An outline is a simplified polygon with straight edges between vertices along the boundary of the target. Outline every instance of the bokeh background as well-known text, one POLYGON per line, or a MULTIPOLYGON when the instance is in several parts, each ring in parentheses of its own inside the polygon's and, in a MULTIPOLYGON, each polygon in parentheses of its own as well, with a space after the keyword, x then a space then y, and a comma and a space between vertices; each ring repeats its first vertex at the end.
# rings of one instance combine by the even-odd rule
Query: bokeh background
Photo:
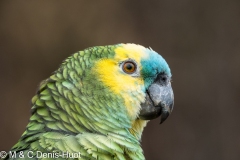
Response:
POLYGON ((138 1, 112 1, 108 0, 96 1, 79 1, 75 0, 67 1, 60 0, 44 1, 12 1, 2 0, 0 4, 0 82, 1 86, 0 93, 0 150, 9 150, 17 141, 25 129, 30 115, 30 100, 34 94, 40 81, 47 78, 61 63, 67 57, 77 51, 93 46, 121 43, 134 43, 149 46, 162 55, 170 65, 173 76, 173 87, 175 95, 175 107, 171 116, 161 126, 158 119, 151 121, 145 129, 142 138, 142 146, 147 160, 240 160, 240 36, 240 0, 180 0, 138 1))

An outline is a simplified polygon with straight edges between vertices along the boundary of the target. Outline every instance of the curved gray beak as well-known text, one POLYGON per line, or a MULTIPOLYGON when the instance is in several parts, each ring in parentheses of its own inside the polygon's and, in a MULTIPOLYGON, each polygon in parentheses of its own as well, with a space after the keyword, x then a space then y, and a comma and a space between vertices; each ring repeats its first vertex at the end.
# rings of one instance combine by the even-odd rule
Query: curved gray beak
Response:
POLYGON ((149 120, 159 117, 161 114, 161 119, 160 124, 164 122, 170 114, 172 112, 174 104, 174 96, 170 81, 168 84, 164 85, 162 85, 158 83, 153 83, 148 89, 146 93, 146 98, 145 102, 141 104, 141 110, 139 116, 140 119, 149 120))

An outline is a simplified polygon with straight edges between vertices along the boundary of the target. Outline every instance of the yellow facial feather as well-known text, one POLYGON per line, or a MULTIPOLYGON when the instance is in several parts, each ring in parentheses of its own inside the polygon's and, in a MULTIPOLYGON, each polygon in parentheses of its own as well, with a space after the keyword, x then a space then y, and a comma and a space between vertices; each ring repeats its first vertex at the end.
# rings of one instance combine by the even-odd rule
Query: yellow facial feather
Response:
POLYGON ((128 58, 133 59, 139 64, 140 64, 141 59, 146 58, 147 58, 148 55, 147 55, 145 51, 147 50, 146 48, 140 45, 132 44, 124 44, 124 45, 119 47, 115 49, 115 59, 117 60, 130 59, 128 58))
POLYGON ((140 108, 140 104, 143 100, 144 102, 145 94, 142 90, 142 88, 144 84, 144 82, 141 76, 137 77, 132 77, 132 76, 125 73, 121 70, 120 63, 124 61, 129 59, 133 59, 137 64, 140 69, 141 67, 141 59, 147 57, 147 55, 145 51, 147 49, 142 46, 133 44, 124 44, 115 49, 115 57, 112 59, 103 59, 97 62, 94 67, 94 71, 96 72, 99 77, 98 77, 104 84, 105 85, 109 87, 111 91, 120 96, 122 96, 125 102, 125 105, 128 112, 129 116, 132 120, 135 120, 139 112, 140 108))

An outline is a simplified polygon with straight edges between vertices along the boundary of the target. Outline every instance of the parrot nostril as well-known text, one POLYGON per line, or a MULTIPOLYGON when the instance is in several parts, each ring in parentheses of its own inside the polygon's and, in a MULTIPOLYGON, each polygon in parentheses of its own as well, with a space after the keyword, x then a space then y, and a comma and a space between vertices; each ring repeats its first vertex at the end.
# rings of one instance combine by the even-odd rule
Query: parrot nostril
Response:
POLYGON ((158 83, 160 83, 162 85, 167 85, 168 83, 169 81, 170 83, 170 78, 165 74, 164 73, 160 73, 157 78, 156 81, 157 79, 158 83))
POLYGON ((162 80, 164 82, 166 82, 167 78, 166 77, 162 77, 161 81, 162 80))

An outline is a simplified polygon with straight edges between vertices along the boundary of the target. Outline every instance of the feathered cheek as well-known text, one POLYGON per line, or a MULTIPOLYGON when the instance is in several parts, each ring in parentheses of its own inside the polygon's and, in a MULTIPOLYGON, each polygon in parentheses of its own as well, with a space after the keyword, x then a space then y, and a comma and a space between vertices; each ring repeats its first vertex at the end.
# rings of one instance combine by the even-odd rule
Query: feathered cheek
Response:
POLYGON ((126 93, 125 91, 125 93, 121 95, 123 97, 125 104, 126 109, 130 118, 132 119, 136 119, 141 109, 141 102, 142 104, 145 100, 145 93, 140 90, 136 89, 138 90, 134 89, 136 90, 126 93))

